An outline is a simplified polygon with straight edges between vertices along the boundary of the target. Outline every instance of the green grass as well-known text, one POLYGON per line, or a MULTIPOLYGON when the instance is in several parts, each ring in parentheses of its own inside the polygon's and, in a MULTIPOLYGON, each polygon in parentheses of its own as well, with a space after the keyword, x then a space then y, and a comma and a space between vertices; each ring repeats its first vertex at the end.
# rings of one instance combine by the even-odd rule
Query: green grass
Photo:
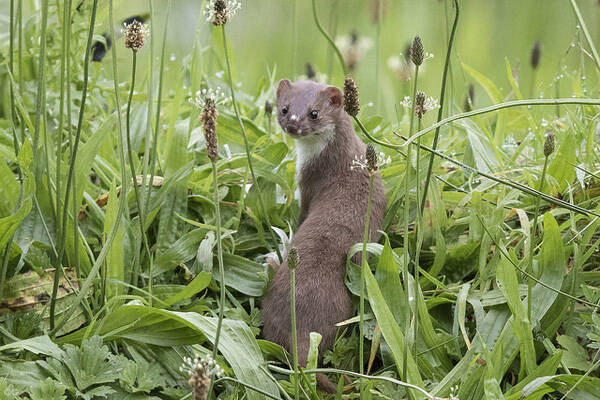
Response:
MULTIPOLYGON (((186 30, 191 48, 184 58, 168 32, 181 29, 179 2, 148 1, 150 37, 136 56, 137 69, 119 34, 119 20, 139 11, 114 2, 82 2, 28 2, 4 0, 6 33, 0 39, 0 399, 124 399, 193 399, 189 375, 211 377, 212 398, 231 399, 346 399, 458 398, 464 399, 600 399, 600 252, 600 196, 599 175, 600 103, 596 8, 581 1, 547 6, 542 15, 570 14, 573 18, 542 38, 542 58, 536 72, 528 63, 529 36, 490 47, 488 33, 470 34, 487 14, 479 3, 461 0, 455 41, 448 43, 455 16, 454 1, 432 1, 406 8, 417 16, 437 9, 429 23, 403 30, 403 2, 390 2, 379 27, 370 22, 369 2, 279 2, 268 11, 278 18, 274 27, 256 25, 259 5, 245 1, 240 12, 227 23, 227 36, 200 16, 196 31, 186 30), (298 210, 294 144, 264 111, 265 100, 273 102, 276 83, 308 59, 321 71, 333 71, 328 81, 341 87, 344 51, 334 47, 336 35, 355 23, 378 43, 352 74, 361 90, 361 111, 355 119, 357 133, 392 160, 380 169, 388 200, 381 243, 358 242, 348 254, 346 283, 356 305, 355 317, 341 323, 336 346, 316 365, 319 336, 312 336, 308 367, 295 371, 294 357, 262 338, 260 300, 274 273, 265 258, 297 230, 298 210), (199 90, 220 87, 235 103, 220 104, 217 131, 220 157, 212 164, 207 155, 198 109, 188 101, 199 90), (387 57, 404 48, 405 41, 389 33, 402 31, 402 37, 423 36, 426 51, 437 54, 419 69, 419 79, 401 83, 387 68, 387 57), (444 104, 413 123, 412 109, 400 106, 403 97, 420 89, 444 104), (84 62, 92 55, 88 43, 106 33, 117 38, 101 62, 84 62), (316 372, 327 373, 341 390, 333 397, 317 391, 313 379, 316 372), (257 45, 268 31, 281 50, 266 49, 267 68, 257 45), (556 137, 555 151, 545 157, 544 138, 550 129, 556 137), (472 111, 462 109, 469 83, 476 87, 472 111), (489 56, 503 63, 474 62, 473 53, 484 59, 489 56), (310 38, 288 47, 282 42, 293 37, 310 38), (363 252, 362 268, 351 261, 356 252, 363 252), (562 43, 556 38, 566 31, 576 34, 562 43), (205 360, 192 368, 186 357, 205 360), (218 375, 208 356, 224 370, 218 375)), ((521 31, 549 24, 516 17, 513 28, 521 31)))

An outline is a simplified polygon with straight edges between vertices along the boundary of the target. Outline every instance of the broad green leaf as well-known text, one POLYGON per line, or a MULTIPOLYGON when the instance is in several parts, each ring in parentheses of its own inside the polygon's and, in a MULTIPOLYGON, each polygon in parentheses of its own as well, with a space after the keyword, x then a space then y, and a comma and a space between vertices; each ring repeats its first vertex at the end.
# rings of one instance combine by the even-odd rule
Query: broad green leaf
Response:
POLYGON ((15 178, 15 176, 4 160, 0 160, 0 217, 5 217, 10 215, 14 209, 18 198, 20 189, 19 184, 15 178))
POLYGON ((520 398, 521 390, 528 384, 534 380, 541 377, 554 375, 560 364, 562 356, 562 351, 558 351, 548 358, 531 373, 527 375, 524 379, 510 389, 506 394, 511 396, 507 398, 510 400, 515 400, 520 398))
POLYGON ((35 354, 42 354, 51 356, 56 358, 60 358, 64 353, 48 336, 44 335, 11 343, 0 347, 0 352, 7 350, 22 349, 31 352, 35 354))
POLYGON ((512 324, 516 335, 519 341, 520 353, 522 362, 524 362, 527 373, 531 373, 536 367, 536 358, 531 325, 528 320, 526 311, 519 294, 517 275, 512 264, 504 258, 500 262, 497 268, 497 279, 498 285, 505 297, 513 315, 513 320, 512 324))
POLYGON ((197 293, 205 289, 210 283, 213 274, 206 272, 202 271, 186 286, 181 290, 174 295, 164 300, 165 304, 171 305, 186 299, 190 298, 197 293))
POLYGON ((154 274, 158 275, 172 269, 181 264, 190 261, 195 256, 199 246, 206 234, 206 229, 200 229, 195 229, 183 235, 157 256, 154 264, 155 270, 154 274))
POLYGON ((600 399, 600 378, 592 377, 588 376, 584 377, 580 375, 556 375, 541 377, 536 379, 524 387, 522 391, 521 399, 528 400, 535 397, 537 392, 550 393, 556 391, 564 394, 569 393, 565 398, 575 400, 596 400, 600 399))
MULTIPOLYGON (((269 281, 269 271, 268 267, 243 257, 231 254, 223 254, 223 260, 225 268, 225 282, 227 286, 249 296, 260 297, 266 288, 269 281)), ((219 279, 218 274, 214 279, 219 279)))

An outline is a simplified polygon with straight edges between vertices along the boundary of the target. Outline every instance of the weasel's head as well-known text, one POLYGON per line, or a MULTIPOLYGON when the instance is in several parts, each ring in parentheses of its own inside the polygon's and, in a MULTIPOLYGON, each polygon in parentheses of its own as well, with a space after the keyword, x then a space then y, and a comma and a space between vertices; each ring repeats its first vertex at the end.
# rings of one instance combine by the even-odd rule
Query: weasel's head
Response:
POLYGON ((343 94, 338 88, 321 84, 311 81, 300 81, 293 83, 286 79, 279 81, 276 100, 278 121, 283 130, 295 139, 299 139, 332 134, 343 110, 343 94))

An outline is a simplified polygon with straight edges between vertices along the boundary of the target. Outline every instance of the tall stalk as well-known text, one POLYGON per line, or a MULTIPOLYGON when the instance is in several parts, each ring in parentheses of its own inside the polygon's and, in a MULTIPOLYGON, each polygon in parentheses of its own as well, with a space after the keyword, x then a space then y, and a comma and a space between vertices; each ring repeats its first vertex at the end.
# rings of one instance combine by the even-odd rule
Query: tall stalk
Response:
MULTIPOLYGON (((411 315, 409 297, 409 266, 410 262, 409 237, 410 181, 411 157, 412 149, 408 147, 406 153, 405 177, 404 210, 404 237, 403 242, 404 252, 403 276, 405 292, 405 303, 408 308, 405 323, 405 328, 404 332, 407 338, 404 342, 403 361, 403 379, 407 380, 408 342, 408 333, 410 326, 411 315)), ((413 61, 415 68, 412 96, 410 124, 409 133, 412 134, 414 128, 415 110, 415 104, 417 89, 418 76, 420 64, 413 61)), ((413 49, 411 53, 415 52, 413 43, 413 49)), ((414 321, 415 325, 418 322, 414 321)), ((417 340, 416 337, 412 339, 417 340)))
MULTIPOLYGON (((533 253, 536 246, 537 228, 537 224, 539 213, 539 208, 541 197, 538 195, 536 199, 534 215, 534 221, 531 230, 530 245, 528 257, 528 271, 531 276, 534 276, 533 265, 533 253)), ((544 146, 544 154, 545 158, 538 191, 542 192, 543 190, 548 162, 549 157, 554 150, 554 135, 551 131, 547 136, 544 146)), ((530 323, 532 323, 531 319, 532 301, 532 290, 534 283, 532 279, 528 279, 527 312, 530 323)))
POLYGON ((214 204, 216 212, 217 242, 217 255, 219 267, 220 285, 220 299, 218 319, 213 351, 213 359, 216 359, 218 352, 218 346, 221 332, 224 313, 226 288, 225 283, 225 278, 223 258, 222 253, 221 230, 221 224, 220 207, 218 189, 217 170, 217 166, 215 161, 211 159, 213 173, 214 191, 214 204))
MULTIPOLYGON (((376 168, 373 169, 369 168, 369 193, 365 220, 365 224, 363 238, 363 244, 361 256, 361 277, 360 294, 359 317, 359 329, 360 333, 359 352, 359 368, 360 374, 364 374, 364 310, 365 288, 365 268, 369 268, 367 257, 367 243, 370 242, 370 229, 369 229, 371 213, 373 192, 374 175, 376 171, 376 168)), ((361 378, 360 391, 361 400, 365 395, 364 391, 365 385, 361 378)), ((374 151, 371 152, 367 149, 367 156, 371 153, 371 157, 376 157, 374 151)), ((374 163, 371 163, 376 166, 376 158, 374 163)))
POLYGON ((593 42, 593 40, 583 18, 583 17, 575 0, 569 0, 579 24, 584 32, 584 35, 592 53, 592 57, 599 71, 600 71, 600 56, 593 42))
MULTIPOLYGON (((133 182, 134 194, 138 211, 138 216, 140 231, 140 239, 143 243, 149 259, 150 259, 151 255, 144 226, 143 213, 137 181, 137 177, 133 159, 134 156, 131 141, 130 123, 131 105, 135 85, 136 71, 137 49, 132 52, 132 66, 130 90, 127 104, 126 115, 126 133, 128 157, 129 166, 133 182)), ((140 272, 140 258, 136 256, 136 261, 133 268, 133 283, 136 284, 138 276, 140 272)), ((126 185, 125 181, 122 185, 126 185)))
MULTIPOLYGON (((84 62, 84 70, 83 85, 81 97, 77 128, 70 159, 64 205, 63 204, 61 235, 59 238, 58 253, 54 278, 52 294, 50 301, 50 328, 53 333, 55 330, 55 314, 56 300, 65 247, 67 219, 68 211, 67 213, 68 202, 74 174, 75 163, 82 130, 87 94, 89 75, 89 67, 91 48, 98 5, 98 0, 93 0, 92 11, 90 19, 84 62)), ((47 1, 43 2, 47 10, 47 1)), ((41 40, 45 43, 45 35, 41 40)), ((77 218, 76 213, 72 218, 77 218)), ((37 141, 34 136, 34 143, 37 141)), ((35 148, 34 150, 34 158, 35 156, 35 148)), ((37 126, 36 130, 40 129, 37 126)))
MULTIPOLYGON (((161 45, 159 77, 156 112, 155 115, 155 126, 153 132, 152 141, 149 170, 150 170, 150 175, 149 186, 146 192, 144 203, 145 211, 144 215, 146 215, 150 205, 151 193, 156 172, 155 168, 157 156, 157 139, 160 126, 160 117, 162 98, 164 69, 165 57, 166 41, 169 17, 171 5, 171 0, 169 0, 167 4, 167 9, 165 13, 164 26, 161 45)), ((152 269, 154 260, 150 259, 149 270, 149 292, 152 293, 152 289, 153 273, 152 269)), ((151 295, 149 299, 153 299, 151 295)))
MULTIPOLYGON (((447 79, 450 65, 451 54, 454 42, 459 16, 459 5, 458 0, 454 0, 455 10, 455 15, 453 24, 449 39, 446 53, 439 100, 440 107, 438 111, 437 122, 441 121, 443 117, 447 79)), ((434 158, 431 153, 429 160, 424 188, 420 206, 421 212, 424 208, 427 196, 431 178, 434 158)), ((440 125, 436 129, 432 145, 433 150, 437 149, 439 139, 440 125)))
POLYGON ((294 370, 295 400, 299 400, 300 388, 299 360, 297 340, 296 311, 296 303, 295 272, 298 262, 298 254, 296 248, 290 248, 287 259, 288 263, 288 267, 290 270, 290 307, 291 319, 292 341, 293 364, 294 370))
MULTIPOLYGON (((37 81, 35 120, 33 142, 33 159, 36 160, 37 150, 41 125, 45 111, 44 93, 45 91, 45 76, 46 54, 47 30, 48 11, 49 1, 41 1, 41 16, 40 39, 40 48, 37 81)), ((37 178, 37 161, 33 168, 37 178)))
POLYGON ((239 124, 244 142, 248 167, 249 168, 253 183, 257 189, 257 196, 261 210, 260 210, 263 214, 266 222, 280 263, 283 261, 278 245, 277 246, 278 241, 271 227, 270 218, 264 203, 258 180, 257 181, 252 162, 252 155, 245 129, 237 104, 235 96, 235 90, 233 82, 231 64, 228 52, 227 39, 225 25, 221 25, 223 51, 224 49, 227 70, 228 82, 230 89, 233 108, 239 124))
POLYGON ((319 19, 316 9, 316 0, 312 0, 312 4, 313 18, 318 29, 325 38, 329 43, 333 49, 340 63, 344 75, 345 77, 348 73, 346 64, 340 51, 331 37, 323 28, 319 19))

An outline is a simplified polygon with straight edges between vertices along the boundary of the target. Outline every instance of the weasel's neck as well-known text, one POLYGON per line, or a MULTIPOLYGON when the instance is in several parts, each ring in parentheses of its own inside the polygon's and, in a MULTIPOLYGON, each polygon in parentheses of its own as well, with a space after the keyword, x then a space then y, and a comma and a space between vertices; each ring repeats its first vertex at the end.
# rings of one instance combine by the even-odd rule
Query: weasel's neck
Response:
POLYGON ((297 154, 297 179, 301 188, 306 184, 314 183, 322 179, 349 172, 352 161, 354 157, 363 153, 362 143, 355 133, 350 118, 341 118, 338 122, 325 132, 303 139, 296 140, 297 154))

